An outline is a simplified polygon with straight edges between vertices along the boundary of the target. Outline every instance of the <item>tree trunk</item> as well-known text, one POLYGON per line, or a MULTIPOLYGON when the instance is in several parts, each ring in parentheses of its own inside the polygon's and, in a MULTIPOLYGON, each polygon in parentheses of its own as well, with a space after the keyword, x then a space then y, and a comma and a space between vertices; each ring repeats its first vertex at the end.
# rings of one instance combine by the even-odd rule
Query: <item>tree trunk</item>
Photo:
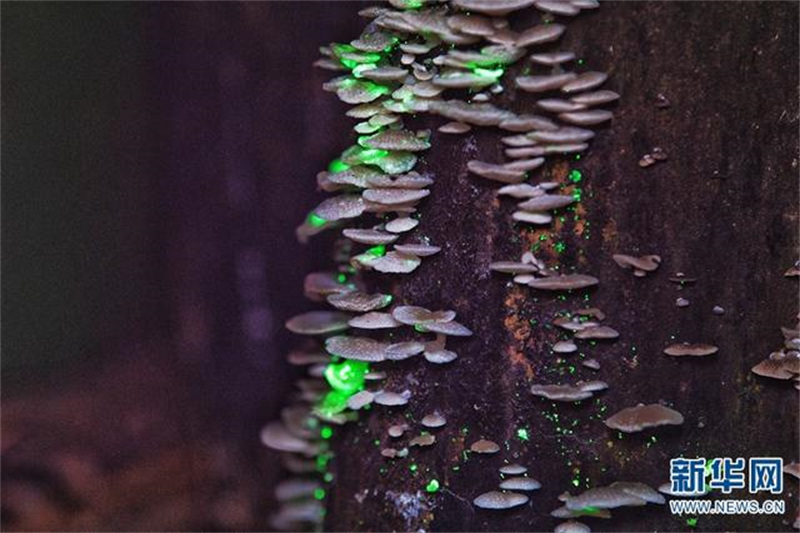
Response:
MULTIPOLYGON (((781 327, 795 323, 797 285, 782 274, 797 258, 798 5, 785 3, 611 2, 570 22, 561 49, 576 51, 587 69, 609 72, 608 87, 622 95, 610 127, 599 132, 586 157, 547 164, 541 178, 564 183, 571 169, 582 172, 581 221, 557 221, 552 228, 535 231, 511 222, 512 202, 496 200, 496 186, 466 172, 467 160, 502 161, 501 131, 483 129, 465 136, 435 135, 421 169, 436 176, 431 196, 422 203, 419 231, 444 250, 396 285, 397 302, 453 310, 476 334, 451 346, 461 357, 452 366, 440 367, 414 359, 388 365, 388 390, 410 389, 414 394, 407 408, 378 408, 342 430, 337 440, 326 526, 334 530, 390 530, 515 531, 552 529, 558 521, 548 514, 561 505, 556 496, 621 480, 640 481, 656 486, 668 480, 670 457, 781 456, 788 462, 797 460, 797 396, 790 383, 756 377, 749 369, 782 344, 781 327), (599 277, 600 288, 563 299, 507 282, 509 278, 489 273, 490 261, 517 259, 533 246, 546 262, 599 277), (584 306, 598 306, 621 336, 615 343, 600 342, 583 352, 602 363, 598 373, 579 364, 581 356, 568 356, 560 363, 548 348, 559 336, 551 322, 556 313, 584 306), (482 511, 473 507, 472 498, 498 486, 498 467, 508 461, 522 463, 543 484, 530 505, 513 511, 482 511), (601 421, 623 407, 666 400, 686 417, 683 426, 624 436, 608 429, 601 421), (416 432, 420 418, 437 409, 449 420, 431 448, 412 448, 408 459, 386 460, 379 449, 394 445, 385 430, 394 423, 406 420, 416 432), (572 382, 603 378, 611 388, 580 406, 552 403, 529 394, 531 383, 572 382), (614 253, 659 254, 664 261, 655 273, 641 279, 618 267, 610 257, 614 253), (662 354, 664 347, 676 341, 705 342, 719 346, 719 354, 700 360, 677 360, 662 354), (501 443, 501 453, 487 457, 463 454, 479 437, 501 443), (660 146, 670 159, 641 169, 639 158, 660 146), (683 288, 667 280, 679 271, 698 281, 683 288), (428 494, 424 487, 435 478, 444 489, 428 494), (689 307, 676 307, 679 296, 690 301, 689 307), (723 316, 711 313, 714 306, 724 307, 723 316)), ((689 527, 664 506, 617 510, 611 520, 588 519, 593 530, 681 530, 689 527)), ((787 516, 700 517, 698 527, 705 530, 788 530, 797 512, 797 484, 786 478, 787 516)), ((508 88, 500 103, 519 112, 531 112, 529 96, 508 88)), ((512 22, 523 28, 531 23, 531 12, 512 22)), ((436 128, 442 121, 425 118, 421 127, 436 128)))

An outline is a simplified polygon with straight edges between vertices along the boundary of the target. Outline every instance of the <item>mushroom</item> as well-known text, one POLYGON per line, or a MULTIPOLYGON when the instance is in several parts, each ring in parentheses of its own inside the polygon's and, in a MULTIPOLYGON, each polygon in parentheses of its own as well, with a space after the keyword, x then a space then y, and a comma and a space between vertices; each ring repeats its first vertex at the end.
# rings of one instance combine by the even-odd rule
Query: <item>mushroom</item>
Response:
POLYGON ((391 314, 380 312, 371 312, 355 317, 349 320, 348 324, 352 327, 362 329, 387 329, 399 327, 401 324, 394 319, 391 314))
POLYGON ((680 413, 674 410, 659 404, 651 404, 649 405, 639 404, 636 406, 623 409, 603 422, 610 428, 619 430, 626 433, 638 432, 651 427, 655 427, 665 425, 679 425, 683 423, 684 419, 680 413))
POLYGON ((575 338, 582 339, 615 339, 619 337, 619 333, 611 327, 605 326, 596 326, 592 327, 587 327, 575 333, 575 338))
POLYGON ((533 288, 543 290, 569 290, 580 289, 590 287, 599 283, 598 279, 589 275, 573 274, 569 274, 533 279, 528 285, 533 288))
POLYGON ((681 342, 683 343, 672 344, 666 347, 663 351, 667 355, 678 357, 683 356, 691 356, 698 357, 712 355, 718 352, 718 347, 711 344, 693 343, 681 342))
POLYGON ((499 445, 492 441, 484 439, 480 439, 472 444, 470 447, 470 450, 475 453, 484 454, 492 454, 497 453, 500 449, 499 445))
POLYGON ((354 291, 346 293, 329 295, 327 298, 328 303, 339 310, 353 312, 367 312, 383 308, 390 304, 393 299, 391 295, 385 294, 367 294, 354 291))
POLYGON ((293 333, 309 335, 323 335, 342 331, 348 329, 348 322, 349 316, 343 313, 335 311, 314 311, 298 315, 290 319, 285 323, 285 327, 293 333))
POLYGON ((571 520, 558 524, 554 530, 554 533, 590 533, 591 529, 583 523, 574 520, 571 520))
POLYGON ((503 165, 494 164, 473 160, 467 163, 467 167, 469 171, 480 176, 488 179, 505 183, 520 183, 526 176, 525 171, 521 170, 510 169, 503 165))
POLYGON ((643 277, 646 272, 651 272, 657 269, 661 261, 661 257, 657 255, 646 255, 638 257, 622 254, 615 254, 611 257, 621 268, 626 269, 632 268, 636 277, 643 277))
POLYGON ((520 475, 526 473, 528 469, 521 465, 515 463, 513 464, 505 465, 499 468, 500 473, 510 475, 520 475))
POLYGON ((541 483, 533 478, 523 477, 512 477, 502 481, 499 485, 499 489, 522 491, 533 491, 541 488, 541 483))
POLYGON ((526 495, 510 492, 490 491, 480 495, 473 500, 473 504, 479 508, 485 509, 502 510, 517 507, 525 504, 530 500, 526 495))
MULTIPOLYGON (((518 47, 526 47, 555 41, 559 39, 565 31, 566 27, 560 24, 551 23, 553 24, 543 24, 534 26, 527 29, 520 33, 517 38, 515 44, 518 47)), ((550 65, 555 64, 551 62, 550 65)), ((572 57, 574 58, 574 53, 572 57)))
POLYGON ((386 351, 387 345, 378 341, 369 338, 361 337, 339 336, 335 336, 327 339, 325 344, 326 350, 330 353, 347 359, 374 362, 382 361, 386 359, 386 351))
POLYGON ((429 414, 423 417, 421 423, 424 427, 431 428, 438 428, 444 426, 446 423, 446 418, 437 411, 429 414))

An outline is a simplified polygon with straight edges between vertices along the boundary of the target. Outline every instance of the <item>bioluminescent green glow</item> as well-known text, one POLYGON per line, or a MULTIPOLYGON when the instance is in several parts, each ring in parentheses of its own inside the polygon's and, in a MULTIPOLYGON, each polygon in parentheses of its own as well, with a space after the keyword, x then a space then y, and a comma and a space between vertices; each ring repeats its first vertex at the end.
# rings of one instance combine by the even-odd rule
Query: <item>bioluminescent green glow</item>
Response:
POLYGON ((473 73, 481 77, 495 79, 495 80, 502 76, 504 72, 504 68, 490 69, 477 67, 473 69, 473 73))
POLYGON ((321 217, 313 213, 310 213, 307 218, 307 224, 314 228, 318 228, 326 224, 328 221, 321 217))
POLYGON ((326 368, 324 374, 326 380, 333 390, 333 391, 343 393, 347 396, 344 400, 345 405, 348 397, 363 389, 365 380, 365 376, 369 370, 369 363, 362 361, 347 360, 340 363, 330 363, 326 368))
POLYGON ((432 479, 426 486, 425 488, 427 493, 436 493, 440 489, 440 485, 437 479, 432 479))
POLYGON ((327 440, 331 438, 333 434, 333 429, 329 426, 323 426, 320 431, 320 434, 321 438, 327 440))
POLYGON ((373 247, 366 250, 365 254, 369 254, 369 255, 377 258, 382 257, 386 254, 386 245, 378 245, 373 247))
POLYGON ((570 180, 574 183, 577 183, 581 181, 583 177, 583 175, 581 171, 576 169, 572 169, 574 170, 571 170, 568 176, 570 180))
POLYGON ((698 520, 697 518, 687 518, 686 520, 686 524, 690 527, 696 527, 698 520))
POLYGON ((341 172, 349 169, 351 165, 348 165, 341 160, 342 159, 337 158, 330 162, 328 167, 328 171, 334 173, 341 172))
POLYGON ((375 164, 382 159, 388 156, 390 152, 386 150, 374 149, 364 149, 358 154, 358 158, 362 163, 367 164, 375 164))
POLYGON ((563 242, 558 242, 553 244, 553 249, 558 253, 563 253, 566 249, 566 244, 563 242))
POLYGON ((347 408, 347 401, 351 395, 345 392, 337 390, 330 390, 317 405, 317 411, 325 417, 332 417, 332 416, 342 412, 347 408))
POLYGON ((527 428, 518 428, 516 432, 518 438, 522 441, 528 441, 530 437, 529 432, 527 428))
POLYGON ((321 500, 325 498, 326 491, 322 488, 316 488, 314 491, 314 498, 318 500, 321 500))

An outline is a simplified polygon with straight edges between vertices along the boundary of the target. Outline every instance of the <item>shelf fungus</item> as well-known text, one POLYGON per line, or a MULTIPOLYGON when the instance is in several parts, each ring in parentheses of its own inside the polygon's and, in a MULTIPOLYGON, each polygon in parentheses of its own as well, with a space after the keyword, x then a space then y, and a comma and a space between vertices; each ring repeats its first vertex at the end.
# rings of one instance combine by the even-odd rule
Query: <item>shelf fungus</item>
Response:
POLYGON ((558 524, 554 530, 554 533, 590 533, 591 529, 586 525, 577 521, 571 520, 558 524))
MULTIPOLYGON (((453 363, 458 355, 446 346, 449 337, 473 335, 452 311, 395 304, 391 281, 398 274, 412 274, 424 261, 443 261, 441 250, 451 250, 446 242, 436 246, 415 231, 421 226, 419 212, 436 181, 422 157, 441 136, 407 128, 406 119, 426 115, 451 121, 437 128, 440 133, 463 134, 480 127, 496 127, 505 132, 495 162, 471 160, 465 164, 470 175, 496 182, 498 198, 518 201, 510 219, 526 224, 545 225, 581 209, 580 177, 533 179, 557 174, 543 168, 549 159, 566 156, 577 161, 596 135, 592 127, 603 124, 614 115, 602 107, 619 99, 617 92, 599 87, 608 81, 606 73, 583 70, 574 52, 554 48, 567 29, 562 19, 599 6, 596 0, 389 0, 388 4, 363 8, 358 13, 370 21, 357 39, 322 46, 316 66, 336 73, 322 88, 351 106, 345 115, 354 119, 353 140, 315 179, 317 187, 330 195, 309 213, 296 230, 302 242, 323 231, 341 232, 334 249, 335 268, 305 276, 304 296, 331 308, 297 315, 286 322, 288 330, 310 337, 302 349, 289 353, 289 363, 308 367, 297 383, 296 403, 282 412, 282 420, 263 428, 263 443, 284 453, 287 470, 302 477, 279 485, 281 507, 269 524, 280 530, 322 529, 327 464, 334 451, 329 442, 336 426, 376 412, 367 406, 403 406, 411 401, 411 391, 385 391, 381 384, 395 362, 422 355, 429 363, 453 363), (529 95, 539 114, 515 112, 504 108, 498 96, 512 84, 529 95), (505 16, 526 8, 540 10, 540 21, 527 28, 512 28, 505 16), (361 332, 357 335, 347 335, 349 327, 361 332), (409 325, 419 337, 407 336, 409 325), (369 367, 380 362, 380 371, 369 367)), ((492 261, 490 270, 510 275, 514 282, 544 291, 568 291, 588 288, 600 283, 596 277, 573 273, 568 264, 551 268, 528 252, 518 261, 492 261)), ((528 495, 517 493, 539 487, 520 465, 504 465, 500 489, 474 498, 476 508, 508 509, 528 503, 528 495)), ((577 339, 615 338, 616 331, 600 324, 603 315, 577 313, 553 322, 574 336, 554 343, 554 353, 575 353, 577 339)), ((531 392, 550 399, 576 402, 608 387, 603 381, 580 381, 573 385, 534 385, 531 392)), ((606 509, 575 509, 568 505, 552 514, 559 517, 608 516, 606 509)), ((501 446, 483 439, 470 445, 474 453, 497 453, 501 446)), ((435 411, 420 420, 424 428, 442 427, 445 418, 435 411)), ((384 447, 379 454, 394 459, 409 455, 409 447, 384 447)), ((437 438, 425 432, 411 440, 410 446, 432 445, 437 438)), ((409 427, 399 423, 388 429, 391 438, 400 439, 409 427)), ((631 263, 635 273, 652 270, 631 263)), ((472 134, 466 142, 477 142, 484 136, 472 134)), ((553 294, 565 300, 570 294, 553 294)))
POLYGON ((470 450, 475 453, 482 454, 494 454, 500 451, 500 446, 496 443, 492 441, 484 439, 480 439, 470 445, 470 450))
POLYGON ((652 404, 648 405, 640 404, 639 405, 623 409, 604 421, 605 425, 612 429, 615 429, 627 433, 632 433, 641 431, 649 428, 667 425, 681 425, 684 420, 683 416, 677 411, 659 404, 652 404))
POLYGON ((482 509, 501 510, 509 509, 521 506, 528 503, 529 499, 527 495, 511 492, 491 491, 482 494, 478 496, 473 500, 473 504, 477 507, 482 509))
POLYGON ((631 506, 636 507, 643 506, 649 503, 658 504, 665 504, 664 496, 646 484, 637 482, 615 482, 608 486, 592 488, 577 496, 570 496, 565 499, 565 506, 568 510, 577 511, 588 509, 610 509, 631 506))
POLYGON ((666 355, 677 357, 687 356, 696 357, 701 357, 716 354, 718 351, 718 347, 710 344, 692 343, 683 342, 681 343, 671 344, 663 350, 666 355))
POLYGON ((536 384, 531 387, 531 394, 555 401, 570 402, 575 402, 591 398, 595 392, 607 389, 609 385, 602 381, 580 381, 573 385, 549 384, 551 385, 536 384))
POLYGON ((657 255, 646 255, 637 257, 623 254, 614 254, 612 257, 615 262, 623 269, 633 269, 634 275, 637 277, 643 277, 649 272, 655 271, 658 267, 661 261, 661 257, 657 255))
POLYGON ((499 488, 504 490, 521 491, 534 491, 541 488, 541 483, 533 478, 525 477, 511 477, 504 480, 499 484, 499 488))

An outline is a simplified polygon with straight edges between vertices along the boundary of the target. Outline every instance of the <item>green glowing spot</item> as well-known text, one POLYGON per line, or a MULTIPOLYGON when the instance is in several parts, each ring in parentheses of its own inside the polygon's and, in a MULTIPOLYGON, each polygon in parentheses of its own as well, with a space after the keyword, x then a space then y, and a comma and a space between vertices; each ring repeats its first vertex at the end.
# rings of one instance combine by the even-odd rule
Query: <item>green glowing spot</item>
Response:
POLYGON ((327 220, 313 213, 310 213, 307 218, 307 224, 315 228, 321 227, 327 223, 327 220))
POLYGON ((571 480, 571 482, 575 487, 579 487, 580 483, 580 479, 579 478, 575 478, 571 480))
POLYGON ((322 453, 316 457, 316 467, 317 471, 322 472, 326 470, 328 462, 329 462, 332 456, 328 453, 322 453))
POLYGON ((522 441, 528 441, 530 437, 529 432, 527 428, 518 428, 516 434, 517 432, 517 437, 522 441))
POLYGON ((697 518, 688 518, 687 520, 686 518, 686 523, 688 526, 693 528, 697 526, 698 520, 697 518))
POLYGON ((346 274, 342 273, 341 273, 337 275, 337 279, 338 283, 343 284, 346 282, 347 278, 346 274))
POLYGON ((328 171, 333 173, 340 172, 347 170, 351 167, 338 158, 330 162, 328 167, 328 171))
POLYGON ((386 245, 377 245, 367 250, 365 253, 371 256, 376 258, 383 257, 386 253, 386 245))
POLYGON ((363 389, 364 385, 365 377, 369 370, 369 363, 363 361, 347 360, 337 364, 333 363, 329 364, 325 369, 324 376, 334 392, 340 392, 346 395, 344 401, 346 402, 348 397, 363 389))
POLYGON ((329 417, 342 412, 347 408, 347 401, 352 394, 337 390, 330 390, 324 397, 317 407, 317 409, 324 417, 329 417))
POLYGON ((571 171, 570 172, 568 176, 570 180, 574 183, 577 183, 581 181, 583 177, 582 172, 579 170, 575 169, 571 171))
POLYGON ((585 62, 585 60, 581 58, 582 59, 578 59, 577 62, 578 65, 583 65, 585 62))
POLYGON ((419 332, 420 333, 426 333, 427 331, 427 329, 421 324, 416 324, 414 327, 415 331, 419 332))
POLYGON ((435 493, 439 491, 440 485, 438 481, 439 480, 433 479, 426 485, 426 491, 429 493, 435 493))
POLYGON ((321 500, 325 498, 325 493, 326 495, 325 489, 321 488, 316 488, 314 491, 314 498, 318 500, 321 500))
POLYGON ((473 73, 479 76, 484 78, 495 79, 499 78, 504 72, 504 68, 489 69, 477 67, 473 69, 473 73))
POLYGON ((541 234, 539 237, 539 241, 546 241, 548 239, 548 235, 546 234, 541 234))
POLYGON ((358 157, 361 162, 365 164, 375 164, 382 159, 388 157, 390 152, 386 150, 374 149, 364 149, 359 153, 358 157))
POLYGON ((576 187, 573 192, 572 195, 576 202, 580 202, 582 198, 582 189, 576 187))
POLYGON ((553 249, 558 253, 563 253, 566 249, 566 244, 563 242, 558 242, 553 245, 553 249))
POLYGON ((332 480, 333 482, 333 474, 329 472, 326 472, 323 477, 323 479, 324 481, 330 483, 332 480))
POLYGON ((409 470, 412 472, 416 472, 418 470, 418 466, 414 463, 413 463, 409 466, 409 470))
POLYGON ((329 426, 323 426, 321 429, 320 434, 321 438, 326 440, 330 439, 333 435, 333 429, 329 426))
POLYGON ((414 10, 419 9, 424 5, 424 1, 422 0, 405 0, 405 9, 414 10))
POLYGON ((452 468, 453 471, 458 471, 460 470, 460 466, 458 465, 454 466, 452 468))

